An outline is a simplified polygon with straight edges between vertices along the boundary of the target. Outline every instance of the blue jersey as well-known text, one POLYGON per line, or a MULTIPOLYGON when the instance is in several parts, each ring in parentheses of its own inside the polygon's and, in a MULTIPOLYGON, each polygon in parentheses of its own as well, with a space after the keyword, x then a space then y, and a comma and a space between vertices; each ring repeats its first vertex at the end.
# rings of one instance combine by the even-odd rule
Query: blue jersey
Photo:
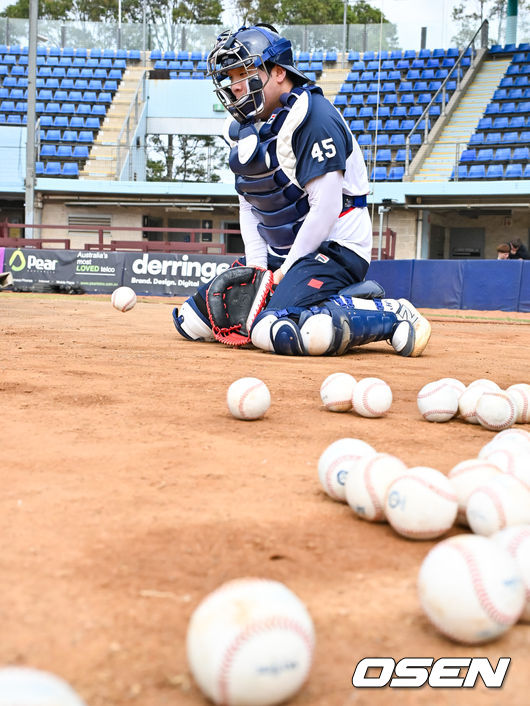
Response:
POLYGON ((312 96, 311 108, 301 126, 295 129, 292 142, 292 146, 296 161, 296 179, 303 188, 307 182, 314 178, 333 171, 346 171, 346 159, 351 154, 353 146, 353 140, 351 132, 340 114, 323 95, 317 94, 312 96))

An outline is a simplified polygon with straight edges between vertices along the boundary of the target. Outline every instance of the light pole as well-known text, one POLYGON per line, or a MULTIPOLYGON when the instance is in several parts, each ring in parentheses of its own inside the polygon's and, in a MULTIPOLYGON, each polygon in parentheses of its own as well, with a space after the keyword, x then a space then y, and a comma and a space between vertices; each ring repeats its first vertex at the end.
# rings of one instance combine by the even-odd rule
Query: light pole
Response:
MULTIPOLYGON (((26 165, 25 188, 25 222, 29 225, 35 224, 35 143, 36 121, 36 60, 37 38, 38 8, 38 0, 30 0, 29 11, 28 56, 27 118, 26 131, 26 165)), ((29 229, 29 233, 25 233, 25 237, 34 238, 33 229, 29 229)))
POLYGON ((344 0, 343 23, 343 27, 342 50, 342 69, 344 69, 346 65, 346 30, 347 14, 348 0, 344 0))

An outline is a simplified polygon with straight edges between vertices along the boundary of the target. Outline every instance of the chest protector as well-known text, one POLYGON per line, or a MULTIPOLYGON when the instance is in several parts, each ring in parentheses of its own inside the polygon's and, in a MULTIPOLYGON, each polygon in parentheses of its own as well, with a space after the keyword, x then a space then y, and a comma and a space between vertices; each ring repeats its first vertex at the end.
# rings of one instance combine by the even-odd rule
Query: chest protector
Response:
POLYGON ((289 249, 309 210, 308 193, 282 171, 277 154, 277 137, 290 111, 302 93, 308 93, 307 110, 297 127, 303 125, 310 111, 312 94, 316 92, 321 93, 321 89, 315 86, 302 88, 297 86, 291 93, 281 96, 282 108, 257 130, 253 125, 240 124, 235 121, 230 125, 229 136, 235 144, 231 149, 229 160, 229 166, 236 176, 235 181, 236 191, 250 203, 254 214, 258 220, 258 231, 265 241, 273 248, 289 249), (251 150, 241 150, 240 140, 250 141, 251 150), (241 156, 243 152, 248 152, 243 159, 241 156))

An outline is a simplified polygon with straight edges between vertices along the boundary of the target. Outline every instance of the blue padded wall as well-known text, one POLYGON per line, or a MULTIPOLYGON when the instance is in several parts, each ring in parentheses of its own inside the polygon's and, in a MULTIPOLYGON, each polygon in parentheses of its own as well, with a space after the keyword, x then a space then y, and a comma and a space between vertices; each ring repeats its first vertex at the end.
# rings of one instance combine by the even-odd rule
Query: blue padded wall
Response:
POLYGON ((411 292, 411 302, 417 302, 419 306, 430 308, 463 308, 462 299, 465 261, 435 260, 419 260, 414 262, 411 292))
POLYGON ((485 260, 480 262, 472 261, 465 261, 465 273, 463 287, 462 309, 514 311, 518 310, 521 277, 523 260, 513 260, 491 261, 485 260))
POLYGON ((530 312, 530 261, 514 260, 389 260, 372 262, 367 275, 367 279, 375 279, 384 287, 387 297, 394 298, 405 297, 419 307, 461 309, 490 310, 530 312))

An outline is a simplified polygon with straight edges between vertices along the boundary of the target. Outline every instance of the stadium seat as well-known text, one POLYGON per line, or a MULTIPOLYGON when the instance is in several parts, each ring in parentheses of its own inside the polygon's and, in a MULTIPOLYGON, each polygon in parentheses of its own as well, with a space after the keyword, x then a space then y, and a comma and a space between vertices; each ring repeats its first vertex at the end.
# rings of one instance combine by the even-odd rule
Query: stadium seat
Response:
POLYGON ((374 116, 374 108, 371 106, 363 106, 358 109, 358 117, 363 119, 368 118, 373 118, 374 116))
POLYGON ((477 156, 476 154, 476 150, 474 149, 466 149, 461 153, 460 160, 462 162, 472 162, 476 161, 477 156))
POLYGON ((78 139, 78 135, 77 131, 70 129, 68 130, 64 130, 62 135, 61 142, 76 143, 78 139))
POLYGON ((85 126, 85 119, 81 116, 72 116, 71 118, 70 116, 69 126, 72 130, 76 130, 83 129, 85 126))
POLYGON ((497 148, 493 156, 493 160, 496 162, 502 162, 506 163, 510 161, 511 157, 511 148, 501 147, 503 148, 497 148))
POLYGON ((61 162, 51 161, 53 162, 47 162, 44 169, 44 176, 60 176, 61 172, 61 162))
POLYGON ((388 179, 391 181, 401 181, 403 178, 406 169, 402 166, 394 166, 389 169, 388 179))
POLYGON ((395 147, 400 147, 405 145, 405 135, 402 133, 395 133, 391 135, 390 136, 390 140, 389 142, 390 146, 395 147))
POLYGON ((522 147, 518 147, 514 148, 511 158, 512 162, 523 162, 527 163, 530 162, 530 151, 529 147, 526 146, 522 147))
POLYGON ((492 164, 487 167, 486 176, 487 179, 492 179, 499 180, 503 179, 504 173, 504 166, 501 164, 492 164))
POLYGON ((382 181, 386 180, 387 176, 387 168, 384 166, 375 166, 372 170, 370 177, 371 181, 375 180, 376 181, 382 181))
POLYGON ((470 138, 469 143, 468 141, 468 146, 479 146, 483 144, 484 142, 484 133, 480 132, 476 133, 474 133, 470 138))
POLYGON ((40 152, 40 156, 43 158, 54 158, 56 155, 56 148, 55 144, 43 144, 41 147, 40 152))
MULTIPOLYGON (((525 179, 530 179, 530 164, 526 164, 524 168, 523 177, 525 179)), ((506 176, 505 177, 506 179, 506 176)))
POLYGON ((360 133, 364 132, 364 120, 355 119, 350 121, 350 130, 355 133, 360 133))
POLYGON ((469 166, 468 173, 468 179, 478 180, 485 179, 486 175, 486 168, 484 164, 473 164, 469 166))
POLYGON ((372 144, 372 135, 370 134, 361 134, 357 137, 357 141, 359 145, 360 146, 371 146, 372 144))
MULTIPOLYGON (((505 171, 504 178, 507 179, 518 179, 523 178, 523 164, 508 164, 505 171)), ((527 164, 525 168, 525 172, 529 165, 527 164)))
POLYGON ((87 145, 75 145, 73 149, 72 155, 74 159, 87 159, 89 155, 89 151, 87 145))
POLYGON ((61 175, 65 177, 73 178, 77 178, 79 173, 79 165, 75 162, 67 162, 62 165, 61 175))
POLYGON ((485 140, 485 144, 489 145, 493 145, 501 143, 502 139, 501 133, 499 132, 488 132, 490 133, 486 133, 485 140))
POLYGON ((72 156, 72 147, 69 145, 58 145, 56 151, 57 158, 62 159, 70 159, 72 156))
MULTIPOLYGON (((457 174, 458 180, 463 180, 467 179, 468 173, 467 168, 468 170, 467 165, 458 165, 457 170, 457 174)), ((455 180, 455 177, 454 168, 451 176, 451 180, 455 180)))
POLYGON ((385 149, 378 149, 376 153, 376 162, 380 164, 389 164, 392 160, 392 154, 390 149, 383 148, 385 149))
MULTIPOLYGON (((475 157, 474 161, 479 162, 489 162, 493 161, 494 155, 493 149, 489 148, 483 148, 478 150, 475 157)), ((468 160, 461 159, 463 162, 468 160)))

